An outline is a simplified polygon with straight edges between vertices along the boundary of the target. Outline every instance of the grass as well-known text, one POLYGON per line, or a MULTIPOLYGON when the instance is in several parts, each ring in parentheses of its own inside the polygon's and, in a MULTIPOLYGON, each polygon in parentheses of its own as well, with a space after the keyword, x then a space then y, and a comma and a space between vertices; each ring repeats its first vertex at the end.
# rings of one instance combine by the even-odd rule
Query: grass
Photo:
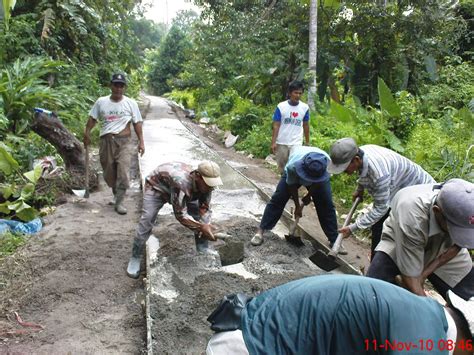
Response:
POLYGON ((0 235, 0 258, 11 254, 15 252, 17 248, 18 248, 26 243, 26 239, 24 235, 18 234, 14 234, 10 232, 3 233, 5 234, 0 235))

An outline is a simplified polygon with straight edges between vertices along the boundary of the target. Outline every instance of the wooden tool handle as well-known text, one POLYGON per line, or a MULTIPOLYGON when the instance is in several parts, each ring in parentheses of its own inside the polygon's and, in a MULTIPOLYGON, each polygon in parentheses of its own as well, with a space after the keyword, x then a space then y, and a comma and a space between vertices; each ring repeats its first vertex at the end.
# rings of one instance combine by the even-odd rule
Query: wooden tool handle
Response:
MULTIPOLYGON (((338 254, 343 238, 344 238, 342 233, 339 233, 337 238, 330 252, 329 251, 329 255, 334 256, 338 254)), ((358 197, 354 200, 354 202, 349 212, 346 217, 344 222, 343 227, 345 227, 349 224, 353 214, 357 206, 361 200, 361 199, 362 198, 358 197)))

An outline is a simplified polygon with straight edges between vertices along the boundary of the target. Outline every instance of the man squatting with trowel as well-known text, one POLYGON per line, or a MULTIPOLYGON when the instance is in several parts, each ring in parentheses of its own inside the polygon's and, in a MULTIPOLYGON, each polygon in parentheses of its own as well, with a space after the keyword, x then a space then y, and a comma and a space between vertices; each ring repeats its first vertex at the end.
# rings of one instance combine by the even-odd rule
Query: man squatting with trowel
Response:
POLYGON ((178 162, 167 163, 160 165, 146 178, 142 212, 133 243, 132 255, 128 264, 127 273, 129 277, 139 278, 141 260, 146 242, 150 236, 157 217, 158 213, 165 203, 171 203, 176 218, 180 223, 194 232, 196 248, 198 252, 209 253, 208 240, 215 240, 211 227, 210 220, 211 213, 210 208, 211 195, 214 188, 222 184, 219 167, 215 162, 204 161, 199 164, 197 169, 193 169, 190 165, 178 162))
POLYGON ((266 206, 257 232, 251 240, 251 244, 256 246, 264 243, 263 234, 265 230, 271 230, 276 224, 280 218, 289 199, 292 198, 295 204, 295 210, 294 214, 296 218, 301 217, 303 206, 309 204, 313 200, 321 226, 330 243, 331 247, 337 238, 337 220, 331 192, 330 177, 326 170, 329 161, 329 157, 326 152, 318 148, 301 146, 296 148, 289 158, 282 176, 271 199, 266 206), (308 191, 300 203, 298 192, 298 188, 304 185, 308 191))
POLYGON ((107 96, 101 97, 96 101, 89 114, 89 118, 86 125, 83 142, 86 147, 90 144, 90 133, 97 121, 101 122, 99 154, 105 182, 112 189, 114 196, 115 211, 122 215, 128 213, 123 204, 126 191, 129 186, 128 174, 131 158, 131 154, 130 139, 131 135, 130 122, 132 122, 138 139, 138 153, 142 155, 145 150, 142 129, 142 118, 136 101, 124 95, 126 84, 126 80, 124 74, 113 74, 111 81, 111 95, 107 96))
POLYGON ((334 143, 330 149, 330 156, 331 160, 328 166, 328 173, 337 174, 344 172, 350 175, 356 172, 359 176, 357 189, 353 194, 353 200, 357 197, 363 198, 366 189, 373 198, 373 206, 370 211, 358 217, 355 222, 346 227, 343 227, 339 230, 346 238, 359 229, 371 228, 372 233, 371 252, 371 259, 373 259, 375 249, 381 238, 383 223, 387 218, 390 210, 389 203, 397 192, 404 187, 421 184, 435 183, 434 179, 423 169, 417 164, 389 149, 375 145, 365 145, 358 147, 353 138, 342 138, 334 143))

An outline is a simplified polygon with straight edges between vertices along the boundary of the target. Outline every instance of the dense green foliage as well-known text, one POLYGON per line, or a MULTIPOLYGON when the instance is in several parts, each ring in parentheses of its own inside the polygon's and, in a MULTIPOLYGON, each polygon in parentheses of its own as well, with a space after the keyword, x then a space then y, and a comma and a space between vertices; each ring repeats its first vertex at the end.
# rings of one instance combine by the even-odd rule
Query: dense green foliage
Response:
MULTIPOLYGON (((0 20, 0 138, 6 145, 5 150, 18 165, 14 173, 0 172, 0 183, 15 187, 19 191, 28 184, 22 172, 30 170, 33 159, 43 155, 55 155, 54 148, 30 131, 33 107, 39 106, 56 111, 67 127, 80 138, 92 103, 99 96, 107 94, 110 75, 116 71, 127 72, 129 81, 127 95, 135 97, 144 86, 152 93, 167 96, 196 111, 198 116, 208 116, 213 123, 240 136, 236 147, 263 158, 270 152, 272 114, 277 103, 285 99, 288 82, 308 79, 309 0, 241 0, 237 1, 193 0, 202 7, 202 13, 182 12, 169 27, 143 19, 141 1, 56 0, 6 1, 0 20)), ((352 135, 360 144, 375 143, 394 149, 420 164, 439 181, 455 176, 473 180, 474 111, 473 56, 474 7, 470 1, 433 0, 345 0, 319 0, 318 4, 317 93, 317 108, 311 114, 311 144, 327 150, 335 139, 352 135)), ((354 177, 339 175, 333 179, 335 195, 347 200, 354 185, 354 177)))
MULTIPOLYGON (((311 115, 311 144, 327 150, 334 140, 351 135, 361 144, 379 144, 400 152, 421 165, 439 181, 452 177, 474 180, 473 165, 474 126, 473 119, 474 104, 472 28, 474 9, 468 2, 420 0, 396 1, 320 0, 318 7, 317 108, 311 115)), ((271 115, 277 103, 285 99, 287 86, 290 80, 307 78, 309 1, 263 1, 245 0, 234 2, 195 0, 196 4, 206 6, 187 37, 193 47, 177 80, 167 80, 171 84, 168 96, 196 111, 199 116, 208 115, 213 123, 240 136, 237 147, 262 158, 270 153, 271 115)), ((337 176, 334 180, 336 195, 347 198, 354 185, 353 177, 337 176)))
MULTIPOLYGON (((0 218, 9 218, 28 221, 37 216, 37 208, 53 202, 56 187, 41 180, 40 189, 36 188, 40 178, 39 168, 31 171, 34 160, 47 155, 56 156, 57 162, 62 163, 53 146, 31 131, 34 107, 40 107, 55 111, 69 130, 81 140, 90 107, 96 98, 109 93, 108 84, 112 73, 119 71, 127 74, 129 83, 127 90, 129 96, 136 97, 144 83, 140 81, 143 76, 141 72, 145 51, 157 47, 165 33, 165 26, 144 19, 141 15, 140 1, 58 0, 8 1, 4 0, 0 9, 0 138, 2 142, 0 149, 0 218)), ((13 246, 19 244, 20 239, 15 236, 6 236, 6 244, 13 246)), ((66 173, 64 179, 69 179, 66 173)))

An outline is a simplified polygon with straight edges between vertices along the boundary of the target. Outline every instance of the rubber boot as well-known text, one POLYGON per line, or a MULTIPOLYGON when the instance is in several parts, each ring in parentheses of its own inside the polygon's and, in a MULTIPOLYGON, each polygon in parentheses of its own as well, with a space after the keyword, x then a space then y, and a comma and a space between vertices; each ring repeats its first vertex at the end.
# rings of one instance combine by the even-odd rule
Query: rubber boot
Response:
POLYGON ((115 194, 116 196, 116 189, 114 188, 112 188, 113 196, 113 200, 109 201, 108 204, 108 205, 115 206, 116 199, 115 194))
POLYGON ((132 250, 132 255, 129 261, 127 269, 127 275, 132 278, 136 279, 140 276, 140 271, 141 261, 143 253, 143 246, 141 246, 138 242, 134 240, 132 250))
POLYGON ((123 215, 127 213, 127 209, 123 206, 123 202, 125 195, 126 189, 122 188, 118 188, 116 189, 115 200, 115 211, 119 214, 123 215))

